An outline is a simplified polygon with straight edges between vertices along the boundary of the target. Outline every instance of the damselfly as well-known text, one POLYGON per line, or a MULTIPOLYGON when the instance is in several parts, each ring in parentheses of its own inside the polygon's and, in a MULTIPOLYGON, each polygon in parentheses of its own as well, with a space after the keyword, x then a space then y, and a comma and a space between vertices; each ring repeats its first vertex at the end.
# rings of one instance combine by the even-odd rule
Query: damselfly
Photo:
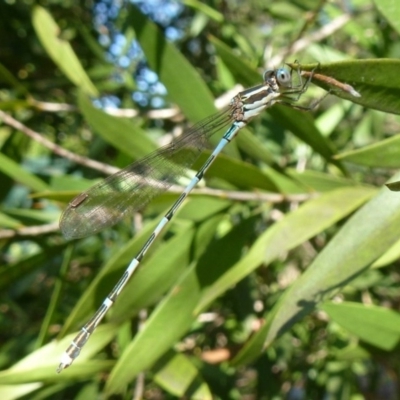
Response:
POLYGON ((66 238, 79 238, 95 233, 118 222, 127 214, 141 208, 157 195, 169 188, 194 162, 207 145, 207 139, 225 126, 230 125, 215 149, 160 222, 136 257, 132 261, 123 275, 95 314, 80 331, 62 356, 57 372, 60 372, 71 364, 78 356, 82 348, 101 321, 137 268, 146 253, 161 231, 173 217, 187 196, 202 178, 222 150, 252 118, 256 117, 265 109, 277 103, 288 105, 295 108, 302 108, 293 104, 307 89, 311 76, 303 83, 299 69, 297 73, 298 84, 294 85, 291 72, 284 68, 274 70, 267 70, 262 84, 240 92, 232 99, 228 108, 198 123, 184 133, 179 139, 112 175, 71 201, 61 218, 60 227, 66 238))

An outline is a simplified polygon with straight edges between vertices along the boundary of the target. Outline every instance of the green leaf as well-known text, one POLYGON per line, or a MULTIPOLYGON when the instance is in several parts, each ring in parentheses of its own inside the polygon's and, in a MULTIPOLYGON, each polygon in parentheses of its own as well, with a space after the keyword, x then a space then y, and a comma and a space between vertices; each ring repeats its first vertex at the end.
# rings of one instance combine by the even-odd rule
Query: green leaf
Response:
POLYGON ((35 30, 43 46, 52 60, 71 82, 75 84, 79 88, 88 94, 94 96, 98 96, 98 91, 89 78, 70 44, 66 41, 60 38, 60 34, 61 30, 47 10, 39 6, 35 6, 33 10, 32 21, 35 30))
POLYGON ((184 114, 192 123, 200 120, 212 114, 216 111, 213 97, 203 79, 197 71, 174 45, 166 40, 162 32, 146 17, 135 7, 131 6, 129 10, 128 24, 133 27, 149 65, 159 76, 162 83, 166 86, 170 99, 177 104, 184 114))
POLYGON ((359 362, 364 360, 367 361, 371 358, 370 354, 365 348, 360 346, 353 343, 352 343, 346 347, 335 352, 335 356, 338 360, 343 361, 359 362))
POLYGON ((262 264, 266 264, 272 261, 283 253, 293 248, 327 228, 353 211, 369 198, 375 191, 371 189, 362 187, 351 187, 338 189, 320 196, 307 202, 296 210, 288 214, 264 233, 253 245, 247 254, 225 271, 221 271, 220 276, 215 278, 205 291, 198 306, 198 310, 202 310, 213 300, 229 288, 262 264))
POLYGON ((389 190, 396 192, 400 191, 400 181, 392 181, 394 182, 387 183, 386 186, 389 190))
POLYGON ((380 257, 373 263, 371 267, 374 268, 380 268, 386 266, 400 258, 400 239, 395 243, 380 257))
POLYGON ((34 383, 14 385, 0 385, 0 391, 2 394, 2 400, 13 400, 21 398, 30 393, 32 393, 38 390, 45 385, 42 384, 44 383, 36 382, 34 383))
MULTIPOLYGON (((196 317, 195 308, 200 299, 202 288, 214 273, 215 269, 210 273, 209 263, 203 262, 201 267, 193 265, 181 273, 179 278, 175 278, 176 283, 151 315, 144 325, 142 329, 125 350, 111 374, 109 381, 108 391, 112 393, 119 392, 141 371, 149 368, 168 350, 175 345, 176 341, 190 328, 196 317)), ((214 261, 217 270, 225 263, 231 261, 232 257, 237 260, 241 255, 241 250, 249 238, 249 233, 253 231, 240 225, 224 237, 224 241, 232 246, 227 257, 220 258, 222 254, 217 254, 211 250, 214 255, 214 261)), ((210 237, 215 228, 212 224, 206 223, 206 230, 200 233, 204 237, 210 237)), ((193 251, 193 246, 184 251, 193 251)), ((173 247, 180 246, 177 241, 173 247)), ((230 250, 225 247, 225 251, 230 250)), ((163 261, 166 262, 166 256, 163 261)), ((157 289, 156 285, 152 287, 157 289)))
POLYGON ((181 227, 179 233, 167 242, 161 244, 151 257, 147 259, 143 262, 144 266, 132 279, 127 285, 126 289, 122 293, 111 313, 111 321, 123 321, 137 314, 140 310, 153 304, 160 300, 161 296, 174 285, 179 278, 184 272, 190 262, 190 256, 193 239, 193 230, 188 227, 181 227))
POLYGON ((49 189, 46 183, 39 178, 29 172, 25 169, 21 167, 21 165, 8 157, 4 154, 0 153, 0 171, 7 175, 11 178, 35 191, 44 191, 49 189))
POLYGON ((253 158, 269 165, 273 164, 275 160, 273 155, 264 143, 248 128, 243 128, 240 132, 235 141, 240 149, 244 151, 248 155, 253 158))
MULTIPOLYGON (((151 250, 156 257, 157 253, 160 258, 155 258, 154 264, 149 265, 153 259, 148 253, 141 267, 128 284, 128 287, 133 287, 133 291, 126 290, 121 293, 121 297, 115 305, 111 314, 114 320, 120 322, 125 320, 156 299, 167 290, 188 263, 184 258, 190 251, 190 245, 186 244, 187 239, 190 243, 193 237, 189 230, 183 229, 178 235, 160 247, 159 251, 153 246, 151 250), (128 304, 129 314, 119 311, 125 309, 126 304, 128 304), (126 295, 129 301, 125 304, 123 299, 126 295), (130 296, 134 292, 134 299, 130 296), (176 244, 182 243, 181 247, 176 244), (161 264, 160 260, 166 261, 161 264), (152 269, 156 268, 157 273, 152 269)), ((137 254, 155 228, 159 221, 155 220, 144 229, 134 238, 112 256, 97 275, 81 297, 65 323, 61 335, 63 335, 73 327, 75 328, 85 320, 89 318, 92 312, 99 307, 106 296, 112 290, 112 283, 116 284, 131 261, 137 254)))
POLYGON ((161 359, 153 369, 155 382, 170 393, 180 398, 186 398, 203 400, 212 399, 213 397, 207 385, 201 376, 200 373, 187 356, 170 351, 161 359))
MULTIPOLYGON (((343 83, 352 85, 356 91, 360 93, 362 97, 355 97, 333 85, 329 85, 325 82, 313 78, 313 82, 325 89, 331 89, 333 94, 337 96, 367 107, 390 113, 400 114, 400 105, 399 101, 400 91, 400 77, 398 73, 400 66, 400 61, 396 59, 364 59, 366 60, 347 61, 328 64, 319 64, 301 65, 301 70, 310 71, 315 70, 316 73, 331 77, 343 83)), ((298 64, 289 64, 291 67, 296 68, 298 64)))
POLYGON ((396 168, 400 167, 400 136, 394 136, 389 138, 365 147, 361 149, 346 152, 336 155, 335 158, 348 162, 371 167, 390 168, 396 168))
POLYGON ((210 42, 214 45, 218 54, 224 62, 229 69, 229 70, 235 78, 237 82, 247 86, 251 86, 254 85, 262 80, 261 74, 256 70, 254 66, 244 58, 240 56, 232 50, 232 48, 214 36, 209 37, 210 42))
MULTIPOLYGON (((193 123, 197 122, 215 113, 216 109, 213 96, 203 79, 196 69, 191 65, 174 44, 168 42, 163 34, 152 21, 145 16, 135 7, 131 5, 127 24, 132 26, 136 33, 139 42, 149 65, 158 75, 161 81, 165 86, 168 92, 168 96, 179 108, 188 119, 193 123)), ((235 148, 237 144, 234 142, 225 148, 224 153, 237 156, 235 148)), ((209 140, 214 145, 221 139, 215 136, 209 140)))
POLYGON ((345 302, 338 304, 326 302, 320 305, 319 308, 327 313, 331 319, 352 333, 356 335, 362 340, 386 351, 392 350, 396 345, 400 338, 400 315, 395 311, 385 308, 372 305, 365 305, 357 303, 345 302))
MULTIPOLYGON (((27 95, 28 91, 26 87, 22 84, 14 76, 5 66, 0 63, 0 81, 14 87, 17 91, 23 94, 27 95)), ((5 101, 2 101, 2 105, 1 109, 4 110, 6 109, 5 105, 5 101)))
MULTIPOLYGON (((263 171, 253 165, 221 154, 216 159, 213 164, 207 172, 207 178, 216 177, 224 179, 237 187, 248 188, 258 188, 275 192, 281 192, 283 189, 288 178, 271 169, 266 169, 263 171)), ((207 159, 211 152, 206 152, 199 157, 193 168, 199 168, 207 159)), ((297 193, 301 190, 297 185, 297 193)), ((292 186, 296 186, 294 182, 292 186)))
POLYGON ((215 21, 220 23, 223 22, 224 18, 223 14, 215 9, 202 2, 195 0, 183 0, 183 4, 184 4, 200 12, 205 14, 206 16, 215 21))
POLYGON ((395 0, 374 0, 374 3, 379 12, 386 18, 391 25, 397 32, 397 34, 400 34, 400 3, 395 0))
POLYGON ((270 114, 283 126, 310 146, 318 153, 322 155, 327 161, 335 164, 341 169, 341 164, 333 159, 333 155, 337 152, 332 142, 323 137, 316 127, 313 118, 310 114, 283 106, 277 105, 269 109, 270 114))
POLYGON ((88 360, 108 343, 112 340, 116 332, 116 327, 110 324, 99 327, 93 335, 74 364, 74 368, 71 368, 65 371, 61 375, 57 375, 56 372, 62 354, 74 338, 75 334, 69 335, 59 342, 54 341, 33 352, 8 369, 4 370, 0 372, 0 385, 13 384, 46 380, 51 376, 55 379, 68 382, 71 378, 76 379, 83 379, 101 371, 108 369, 114 364, 114 362, 97 360, 96 362, 89 362, 88 360))
POLYGON ((85 117, 86 120, 91 126, 103 139, 124 153, 129 155, 135 159, 144 157, 156 149, 154 142, 148 138, 147 134, 140 128, 129 120, 124 118, 120 118, 112 116, 94 107, 90 101, 84 93, 80 92, 78 98, 79 107, 85 117))
POLYGON ((331 174, 312 170, 306 170, 301 172, 291 169, 287 169, 286 171, 289 176, 295 181, 300 183, 306 188, 320 193, 329 191, 345 186, 354 186, 355 182, 351 179, 344 178, 340 176, 336 176, 331 174))
POLYGON ((169 349, 189 328, 193 322, 195 317, 193 313, 194 308, 200 297, 200 289, 198 280, 194 272, 194 268, 190 268, 184 273, 175 286, 154 311, 143 327, 131 343, 125 350, 110 375, 106 385, 106 391, 109 393, 118 393, 124 390, 127 384, 140 372, 151 367, 153 363, 169 349))
POLYGON ((26 257, 13 263, 9 263, 8 265, 2 267, 0 271, 0 290, 6 290, 14 282, 27 276, 38 268, 38 266, 45 264, 48 259, 57 255, 65 248, 65 244, 60 246, 53 246, 42 251, 39 251, 35 254, 26 257))
POLYGON ((365 270, 388 249, 397 241, 400 234, 400 196, 383 189, 376 196, 355 213, 322 251, 304 273, 285 293, 273 310, 266 315, 266 321, 262 328, 251 338, 236 358, 234 362, 242 364, 258 357, 263 348, 269 345, 279 336, 288 330, 297 321, 312 311, 320 301, 331 296, 338 290, 346 285, 353 279, 365 270))
POLYGON ((17 229, 22 227, 23 225, 20 221, 5 214, 0 212, 0 225, 2 228, 17 229))
POLYGON ((19 209, 7 208, 6 212, 8 215, 19 218, 20 222, 26 221, 26 225, 27 224, 33 221, 35 223, 44 223, 42 222, 48 223, 53 222, 59 218, 59 211, 47 211, 31 209, 19 209))

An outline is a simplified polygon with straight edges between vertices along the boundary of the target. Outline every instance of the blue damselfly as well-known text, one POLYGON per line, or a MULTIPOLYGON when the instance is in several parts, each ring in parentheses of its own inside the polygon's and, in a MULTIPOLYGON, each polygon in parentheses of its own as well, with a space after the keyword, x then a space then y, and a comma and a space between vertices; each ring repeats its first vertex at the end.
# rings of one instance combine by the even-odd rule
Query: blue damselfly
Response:
POLYGON ((57 371, 60 372, 71 364, 78 356, 82 348, 101 321, 137 268, 142 259, 161 231, 172 218, 188 195, 201 179, 223 149, 251 119, 259 115, 265 109, 279 103, 302 109, 304 108, 292 104, 306 91, 312 75, 304 83, 297 69, 297 85, 293 84, 292 73, 284 68, 265 71, 263 83, 239 93, 232 99, 228 108, 196 124, 175 141, 107 178, 71 201, 61 218, 60 227, 66 238, 79 238, 93 234, 113 225, 126 215, 140 209, 153 198, 169 188, 194 162, 207 145, 207 139, 224 127, 230 126, 207 160, 187 186, 155 229, 136 257, 132 261, 120 279, 94 315, 81 330, 64 353, 57 371))

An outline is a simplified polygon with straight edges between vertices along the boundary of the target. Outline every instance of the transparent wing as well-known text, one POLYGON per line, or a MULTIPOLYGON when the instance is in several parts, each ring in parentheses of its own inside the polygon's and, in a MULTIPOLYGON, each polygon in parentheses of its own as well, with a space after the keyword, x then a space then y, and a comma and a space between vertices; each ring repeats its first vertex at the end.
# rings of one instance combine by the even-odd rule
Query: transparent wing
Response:
POLYGON ((180 138, 168 145, 161 148, 142 159, 126 167, 120 171, 108 177, 91 188, 87 191, 82 193, 69 203, 60 220, 60 228, 65 238, 78 238, 91 235, 115 224, 125 216, 141 208, 153 198, 168 189, 195 161, 207 144, 207 139, 231 121, 231 112, 229 108, 199 122, 185 132, 180 138))

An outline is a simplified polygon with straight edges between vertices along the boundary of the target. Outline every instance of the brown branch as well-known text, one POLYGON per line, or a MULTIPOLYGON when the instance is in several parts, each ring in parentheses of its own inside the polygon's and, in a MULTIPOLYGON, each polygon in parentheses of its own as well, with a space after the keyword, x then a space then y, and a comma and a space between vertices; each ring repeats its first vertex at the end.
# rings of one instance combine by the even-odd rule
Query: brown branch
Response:
POLYGON ((0 109, 0 119, 6 124, 20 131, 38 143, 39 143, 53 152, 58 155, 65 158, 77 163, 85 166, 102 172, 106 174, 112 174, 118 171, 118 168, 96 161, 89 159, 89 158, 77 155, 55 144, 49 140, 45 138, 39 133, 29 128, 0 109))
POLYGON ((311 44, 322 40, 331 35, 336 31, 340 29, 351 20, 353 16, 349 14, 343 14, 338 17, 329 23, 325 25, 315 32, 294 42, 292 45, 268 60, 268 67, 274 67, 282 64, 283 60, 288 56, 306 49, 311 44))
POLYGON ((349 85, 350 84, 343 83, 331 77, 317 73, 308 71, 301 71, 301 75, 307 77, 311 77, 312 80, 318 80, 327 84, 328 85, 334 86, 341 90, 346 92, 350 94, 355 97, 361 97, 361 94, 354 89, 353 86, 349 85))
POLYGON ((17 229, 6 229, 0 230, 0 239, 9 239, 14 237, 25 236, 36 236, 54 232, 59 231, 59 226, 58 222, 35 226, 26 227, 22 227, 17 229))

